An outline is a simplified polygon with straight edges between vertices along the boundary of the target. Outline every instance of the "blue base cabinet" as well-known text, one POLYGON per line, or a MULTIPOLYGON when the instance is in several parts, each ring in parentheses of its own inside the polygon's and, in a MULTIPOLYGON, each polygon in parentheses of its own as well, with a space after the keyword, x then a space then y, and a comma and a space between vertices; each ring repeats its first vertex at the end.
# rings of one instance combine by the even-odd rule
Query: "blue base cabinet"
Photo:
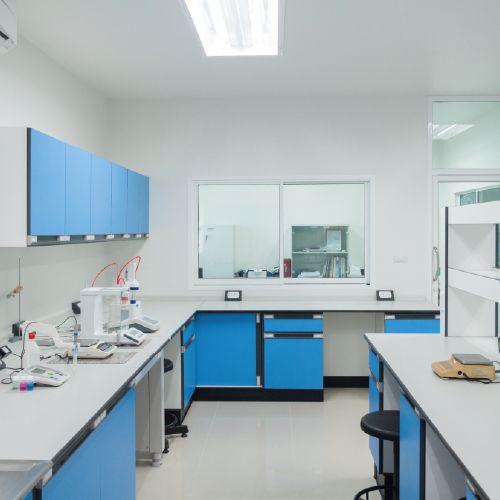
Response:
POLYGON ((213 387, 255 387, 257 383, 257 318, 255 313, 197 313, 196 318, 196 380, 198 386, 213 387))
POLYGON ((323 390, 323 320, 321 314, 307 313, 309 314, 276 313, 278 314, 265 314, 263 327, 264 333, 264 389, 323 390))
POLYGON ((407 333, 414 334, 440 334, 440 319, 439 315, 422 313, 414 314, 401 313, 399 314, 387 314, 385 317, 385 333, 390 334, 403 334, 407 333))
POLYGON ((419 417, 411 404, 402 392, 400 395, 400 493, 399 498, 407 500, 421 500, 425 492, 425 486, 424 477, 425 471, 425 421, 419 417))
POLYGON ((42 490, 42 500, 100 500, 134 500, 136 495, 135 472, 136 459, 135 454, 135 389, 130 389, 111 411, 105 419, 85 440, 49 481, 42 490))
POLYGON ((183 402, 182 406, 184 410, 187 409, 191 401, 196 387, 197 379, 196 375, 197 353, 197 346, 195 330, 195 322, 193 319, 184 329, 182 333, 182 349, 183 383, 183 402))
MULTIPOLYGON (((383 382, 383 371, 382 366, 377 355, 370 349, 369 354, 369 412, 379 411, 383 409, 383 394, 379 388, 380 387, 379 383, 383 382)), ((383 441, 370 435, 369 440, 369 446, 378 473, 383 473, 383 441)))
POLYGON ((323 390, 323 339, 283 338, 265 338, 264 343, 264 388, 269 389, 302 389, 323 390))

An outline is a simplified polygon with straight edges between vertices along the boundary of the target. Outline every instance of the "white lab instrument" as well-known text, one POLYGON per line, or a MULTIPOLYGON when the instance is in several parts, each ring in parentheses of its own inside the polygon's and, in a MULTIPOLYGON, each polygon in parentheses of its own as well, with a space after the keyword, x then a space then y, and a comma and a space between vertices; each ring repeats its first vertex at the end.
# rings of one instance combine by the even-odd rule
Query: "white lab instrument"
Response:
POLYGON ((103 325, 104 321, 103 316, 103 297, 108 296, 120 296, 128 290, 128 287, 116 286, 114 287, 91 287, 82 289, 80 293, 81 297, 81 334, 83 338, 99 338, 104 334, 103 325))
POLYGON ((126 322, 130 327, 141 331, 145 333, 152 333, 156 331, 160 328, 160 321, 154 319, 150 317, 142 315, 142 317, 134 318, 129 318, 126 322))
POLYGON ((42 365, 35 365, 25 369, 17 374, 17 377, 29 376, 33 377, 35 383, 38 384, 53 386, 60 386, 70 378, 70 375, 58 370, 41 366, 42 365))
POLYGON ((118 338, 117 342, 122 345, 139 345, 143 343, 147 335, 143 332, 135 328, 129 328, 122 332, 118 332, 118 338))
MULTIPOLYGON (((95 338, 86 339, 78 338, 78 345, 77 356, 81 358, 86 358, 101 359, 111 356, 117 348, 109 343, 95 338)), ((47 323, 31 323, 29 326, 30 330, 35 331, 40 337, 42 336, 51 339, 56 348, 64 349, 69 357, 74 357, 75 352, 74 347, 74 342, 64 342, 61 338, 55 326, 47 323)), ((33 363, 30 359, 30 364, 36 364, 38 363, 33 363)))
MULTIPOLYGON (((109 342, 92 339, 79 339, 78 345, 77 356, 81 358, 101 359, 106 358, 112 355, 117 349, 117 347, 109 342)), ((69 357, 74 357, 74 352, 73 347, 68 347, 67 352, 69 357)))

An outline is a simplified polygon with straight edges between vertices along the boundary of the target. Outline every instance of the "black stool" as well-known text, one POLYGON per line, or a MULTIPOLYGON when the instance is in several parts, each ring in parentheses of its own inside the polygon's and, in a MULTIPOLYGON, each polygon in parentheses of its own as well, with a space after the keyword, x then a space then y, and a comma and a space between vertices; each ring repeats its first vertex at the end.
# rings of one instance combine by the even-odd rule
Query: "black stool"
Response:
POLYGON ((386 410, 384 411, 378 411, 367 414, 361 419, 360 425, 362 430, 369 435, 384 440, 393 442, 394 468, 394 472, 392 484, 388 484, 381 486, 375 486, 366 488, 357 493, 353 500, 369 499, 369 493, 376 491, 385 491, 385 500, 398 500, 399 494, 399 453, 400 431, 400 412, 396 410, 386 410))
MULTIPOLYGON (((174 413, 165 411, 165 446, 164 453, 168 453, 169 449, 169 442, 167 436, 177 435, 181 435, 184 439, 186 437, 189 431, 187 425, 179 425, 179 419, 174 413)), ((173 363, 170 359, 164 358, 164 373, 166 373, 173 370, 173 363)))

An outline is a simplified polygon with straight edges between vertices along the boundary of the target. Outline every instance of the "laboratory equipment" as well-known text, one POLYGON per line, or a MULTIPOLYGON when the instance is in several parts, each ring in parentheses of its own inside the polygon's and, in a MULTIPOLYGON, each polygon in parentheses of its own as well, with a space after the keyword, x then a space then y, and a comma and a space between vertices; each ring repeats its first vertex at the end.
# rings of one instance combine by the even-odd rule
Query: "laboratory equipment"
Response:
POLYGON ((83 338, 99 338, 106 335, 103 328, 104 321, 103 308, 103 298, 106 296, 116 296, 120 297, 129 289, 124 286, 117 286, 113 287, 91 287, 82 289, 80 293, 81 297, 81 334, 83 338))
POLYGON ((44 385, 55 386, 59 386, 66 382, 69 379, 70 375, 58 370, 53 369, 44 367, 40 365, 35 365, 21 371, 17 375, 12 377, 24 377, 29 376, 33 377, 34 383, 44 385))
MULTIPOLYGON (((77 356, 83 359, 84 358, 101 359, 106 358, 110 356, 117 350, 116 346, 108 342, 91 339, 79 339, 78 345, 77 356)), ((68 356, 75 358, 74 357, 74 349, 68 347, 67 350, 68 356)))
POLYGON ((130 319, 126 321, 130 327, 138 330, 145 333, 152 333, 156 331, 160 328, 160 323, 159 321, 147 316, 141 316, 143 317, 130 319))
POLYGON ((472 379, 491 380, 495 380, 496 376, 494 365, 492 361, 479 354, 453 354, 449 360, 437 361, 431 364, 432 369, 439 377, 444 378, 472 379))
POLYGON ((123 332, 118 332, 118 338, 117 342, 122 345, 139 345, 143 343, 146 338, 146 333, 143 332, 135 328, 132 327, 127 329, 123 332))
POLYGON ((22 367, 26 367, 39 364, 41 360, 40 353, 40 349, 36 342, 36 332, 32 331, 28 333, 28 339, 24 348, 24 352, 23 356, 22 367))

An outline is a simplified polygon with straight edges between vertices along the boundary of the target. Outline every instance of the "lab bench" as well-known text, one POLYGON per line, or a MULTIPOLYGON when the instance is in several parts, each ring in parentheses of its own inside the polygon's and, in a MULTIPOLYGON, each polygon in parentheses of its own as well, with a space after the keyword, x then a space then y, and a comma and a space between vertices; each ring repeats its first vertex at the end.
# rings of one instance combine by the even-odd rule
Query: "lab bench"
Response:
MULTIPOLYGON (((490 384, 470 383, 464 380, 445 380, 438 377, 431 371, 431 362, 448 359, 453 353, 478 353, 496 361, 500 361, 497 338, 459 337, 445 337, 433 335, 383 335, 366 334, 369 346, 370 390, 370 410, 400 410, 400 485, 399 498, 406 500, 421 499, 456 500, 460 498, 490 500, 500 498, 500 486, 494 465, 500 444, 500 434, 496 431, 498 415, 500 410, 500 384, 490 384)), ((375 475, 380 485, 390 481, 394 468, 391 443, 375 441, 370 438, 370 446, 375 466, 375 475)))
MULTIPOLYGON (((423 302, 384 304, 368 301, 364 303, 353 301, 251 301, 229 304, 222 301, 157 300, 143 302, 147 313, 161 321, 161 330, 151 335, 149 342, 124 364, 79 364, 66 384, 58 388, 38 387, 31 393, 22 394, 4 386, 0 387, 2 421, 8 423, 0 428, 0 460, 35 460, 50 463, 50 471, 39 476, 36 489, 43 491, 43 498, 64 498, 74 486, 73 478, 82 475, 82 464, 91 464, 93 480, 84 485, 97 499, 109 490, 121 492, 120 485, 114 485, 115 467, 129 471, 129 478, 122 483, 129 493, 136 491, 133 483, 135 460, 149 459, 153 465, 160 463, 164 444, 163 417, 165 408, 178 409, 183 417, 193 399, 274 400, 321 400, 323 396, 323 359, 324 311, 370 311, 379 313, 422 312, 436 312, 434 306, 423 302), (174 361, 174 371, 163 376, 163 353, 174 361), (115 452, 120 449, 118 462, 115 452), (23 446, 18 446, 21 435, 23 446)), ((119 498, 128 498, 123 490, 119 498)), ((69 364, 65 369, 71 372, 73 368, 69 364)), ((114 498, 110 492, 105 498, 114 498)))

